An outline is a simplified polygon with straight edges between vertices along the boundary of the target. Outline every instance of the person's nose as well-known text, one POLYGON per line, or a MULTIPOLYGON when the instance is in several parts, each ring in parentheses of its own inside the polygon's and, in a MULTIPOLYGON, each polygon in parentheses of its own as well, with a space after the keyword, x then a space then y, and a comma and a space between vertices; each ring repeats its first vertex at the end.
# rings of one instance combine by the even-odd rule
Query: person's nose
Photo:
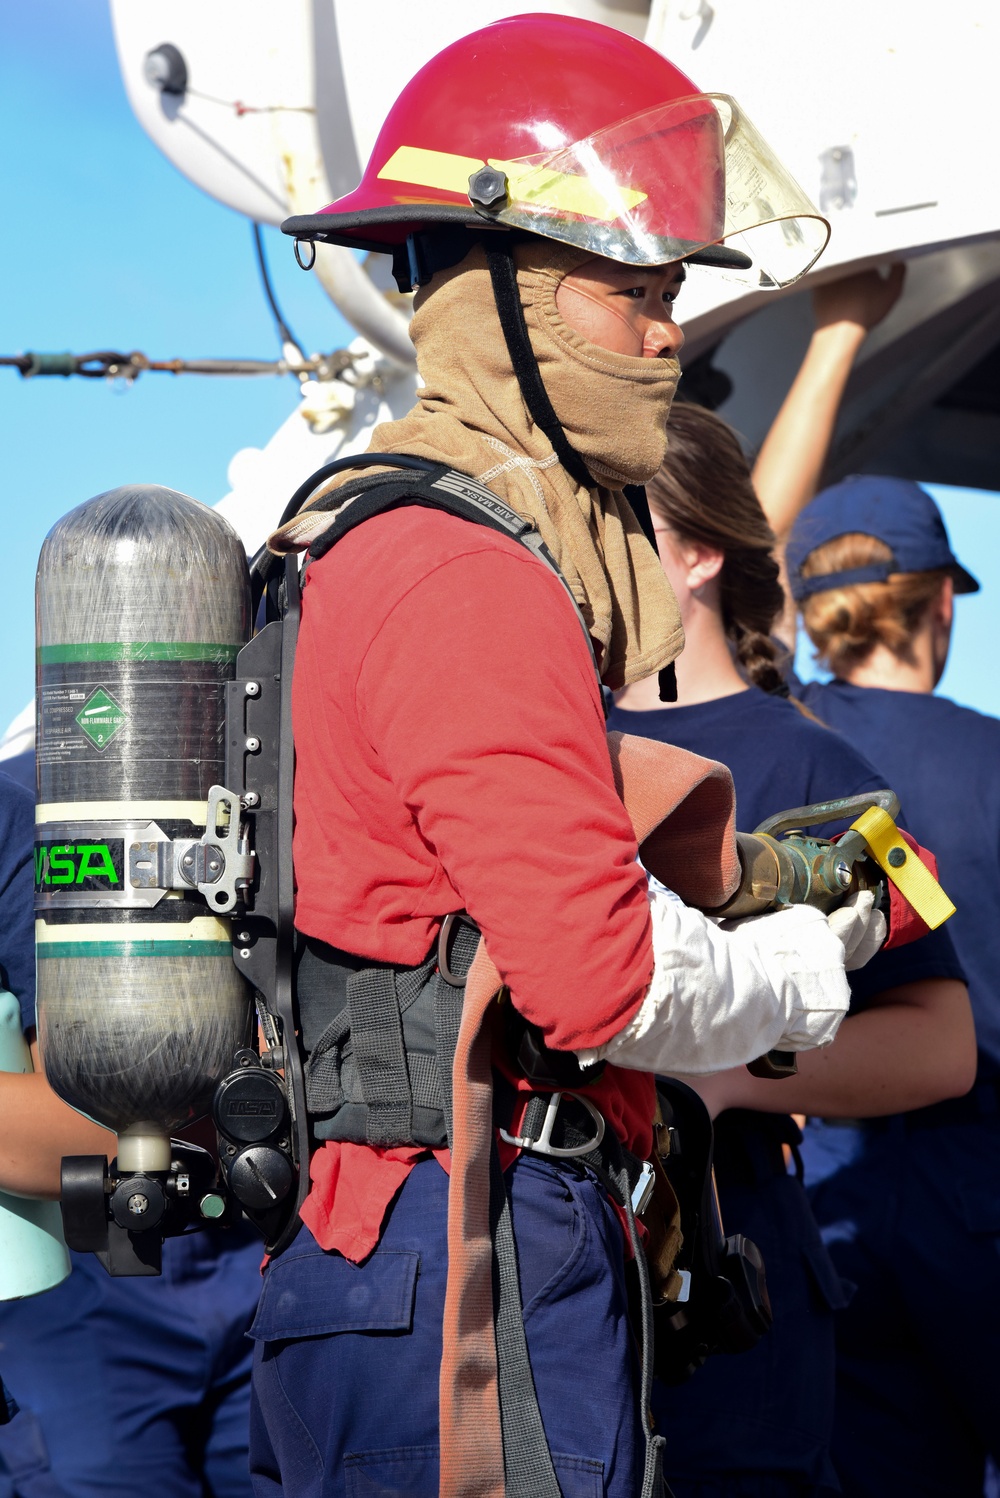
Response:
POLYGON ((684 343, 684 334, 681 328, 671 319, 651 321, 644 335, 642 353, 644 358, 654 358, 662 355, 672 357, 678 354, 684 343))

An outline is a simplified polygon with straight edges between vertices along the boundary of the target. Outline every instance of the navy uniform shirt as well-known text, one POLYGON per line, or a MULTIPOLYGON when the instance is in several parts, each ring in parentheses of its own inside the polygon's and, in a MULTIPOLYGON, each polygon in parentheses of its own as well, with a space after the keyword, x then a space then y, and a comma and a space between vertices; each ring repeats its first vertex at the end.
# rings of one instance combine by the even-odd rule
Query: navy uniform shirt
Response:
POLYGON ((6 758, 0 762, 0 772, 20 785, 28 789, 34 798, 35 792, 35 756, 34 749, 28 749, 16 755, 6 758))
MULTIPOLYGON (((736 1358, 715 1357, 686 1387, 654 1392, 654 1405, 667 1437, 666 1473, 677 1493, 832 1491, 835 1480, 827 1451, 833 1388, 832 1311, 845 1303, 838 1275, 823 1247, 799 1182, 785 1173, 782 1143, 798 1144, 802 1137, 788 1116, 731 1108, 715 1121, 715 1163, 725 1229, 747 1234, 763 1251, 775 1316, 773 1329, 757 1348, 736 1358)), ((641 712, 613 709, 608 727, 664 741, 729 765, 736 783, 738 828, 749 832, 770 815, 806 804, 883 788, 888 780, 842 737, 803 716, 791 702, 751 689, 707 703, 641 712)), ((878 953, 866 967, 850 975, 853 1007, 860 1007, 875 994, 920 978, 962 976, 949 937, 940 931, 901 949, 878 953)), ((816 832, 829 834, 844 827, 835 825, 816 832)))
MULTIPOLYGON (((32 1028, 35 1018, 35 998, 33 880, 34 795, 0 770, 0 987, 12 993, 20 1002, 22 1029, 32 1028)), ((17 1405, 9 1391, 0 1379, 0 1425, 6 1424, 17 1412, 17 1405)))
MULTIPOLYGON (((898 792, 906 817, 910 817, 908 788, 896 782, 891 764, 876 771, 854 742, 808 719, 790 702, 753 688, 705 703, 638 712, 613 707, 607 728, 667 742, 728 765, 736 787, 737 828, 749 832, 774 813, 804 805, 888 786, 898 792)), ((944 928, 915 943, 877 955, 865 967, 849 975, 853 1004, 859 1008, 874 995, 898 985, 932 977, 964 978, 948 933, 944 928)), ((914 830, 916 838, 938 853, 934 838, 914 830)), ((841 824, 815 830, 826 836, 843 828, 841 824)), ((994 894, 1000 906, 1000 879, 995 879, 994 894)), ((1000 926, 996 938, 1000 957, 1000 926)))
POLYGON ((21 785, 0 770, 0 984, 19 1000, 24 1030, 33 1027, 35 1020, 35 979, 33 850, 34 836, 34 796, 21 785))
POLYGON ((981 1075, 1000 1076, 1000 721, 934 695, 854 686, 837 680, 827 684, 811 683, 796 689, 812 710, 879 764, 904 805, 909 831, 937 856, 941 883, 958 909, 947 926, 967 976, 978 1041, 981 1075))

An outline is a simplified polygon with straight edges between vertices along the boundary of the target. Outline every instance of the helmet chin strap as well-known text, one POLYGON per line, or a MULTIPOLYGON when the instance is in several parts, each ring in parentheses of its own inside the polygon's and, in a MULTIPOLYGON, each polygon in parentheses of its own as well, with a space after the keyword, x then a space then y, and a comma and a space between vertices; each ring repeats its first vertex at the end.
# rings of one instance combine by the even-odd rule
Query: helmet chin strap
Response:
MULTIPOLYGON (((553 408, 532 350, 517 283, 512 240, 483 239, 497 310, 511 362, 526 406, 534 422, 546 435, 564 468, 576 482, 587 488, 598 486, 581 456, 572 446, 553 408)), ((651 546, 656 551, 655 535, 644 487, 640 485, 626 485, 624 494, 651 546)))
MULTIPOLYGON (((551 403, 532 350, 517 283, 513 235, 502 231, 478 231, 463 226, 430 233, 412 233, 394 254, 393 273, 401 292, 430 283, 435 272, 458 264, 478 241, 485 250, 496 307, 511 363, 530 416, 549 441, 565 470, 580 486, 591 489, 599 486, 580 454, 573 448, 551 403)), ((656 551, 655 536, 643 487, 630 484, 623 489, 646 537, 656 551)), ((607 306, 585 290, 574 285, 570 290, 602 307, 607 306)), ((629 329, 631 325, 613 306, 609 308, 629 329)))
POLYGON ((513 243, 508 236, 483 238, 497 311, 514 372, 531 418, 549 440, 562 465, 575 482, 588 489, 599 487, 579 453, 572 447, 555 412, 541 376, 531 345, 520 298, 513 252, 513 243))
MULTIPOLYGON (((582 457, 572 446, 555 412, 541 376, 531 345, 518 289, 512 242, 508 237, 483 238, 496 306, 511 362, 525 403, 534 422, 546 435, 564 468, 576 482, 587 488, 598 487, 582 457)), ((644 486, 630 485, 625 487, 624 494, 653 550, 657 551, 655 534, 644 486)), ((659 672, 659 698, 666 702, 677 701, 676 672, 672 663, 659 672)))
MULTIPOLYGON (((435 271, 459 263, 478 238, 485 251, 495 303, 513 370, 530 417, 549 440, 563 468, 581 486, 588 489, 599 487, 581 455, 572 446, 553 407, 534 356, 520 298, 511 234, 494 232, 476 234, 465 228, 440 235, 411 235, 394 257, 394 273, 402 290, 430 282, 435 271)), ((657 552, 656 539, 645 491, 641 485, 626 485, 623 492, 650 546, 657 552)), ((661 701, 676 701, 676 681, 672 664, 660 671, 659 684, 661 701)))

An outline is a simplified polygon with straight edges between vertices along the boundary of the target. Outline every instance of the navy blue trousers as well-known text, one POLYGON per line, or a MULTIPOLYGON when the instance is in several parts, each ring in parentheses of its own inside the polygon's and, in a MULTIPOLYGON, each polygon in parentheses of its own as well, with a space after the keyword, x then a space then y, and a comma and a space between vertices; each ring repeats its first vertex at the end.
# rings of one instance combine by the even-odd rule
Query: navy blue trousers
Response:
MULTIPOLYGON (((256 1342, 251 1430, 251 1467, 256 1498, 438 1498, 438 1384, 447 1260, 446 1225, 448 1179, 435 1160, 416 1165, 395 1202, 378 1249, 360 1266, 319 1248, 306 1229, 267 1272, 252 1335, 256 1342)), ((543 1421, 564 1498, 633 1498, 639 1492, 644 1451, 638 1416, 634 1347, 627 1319, 622 1229, 601 1188, 585 1173, 523 1155, 508 1172, 527 1341, 543 1421)))
POLYGON ((674 1389, 655 1384, 653 1405, 658 1428, 666 1440, 664 1470, 676 1498, 813 1498, 838 1489, 829 1454, 834 1404, 834 1308, 845 1303, 844 1290, 822 1242, 802 1185, 794 1176, 775 1174, 754 1184, 720 1185, 720 1201, 726 1233, 742 1232, 756 1242, 764 1257, 774 1319, 772 1330, 748 1353, 715 1356, 685 1384, 674 1389))
POLYGON ((986 1457, 1000 1457, 1000 1117, 990 1121, 908 1130, 896 1119, 883 1131, 867 1131, 860 1154, 821 1183, 811 1195, 825 1240, 841 1274, 859 1288, 837 1325, 837 1400, 833 1453, 844 1494, 856 1498, 982 1498, 986 1457))
POLYGON ((73 1273, 62 1285, 36 1298, 0 1305, 0 1365, 22 1410, 0 1430, 0 1498, 207 1498, 249 1498, 248 1437, 252 1347, 246 1336, 260 1293, 261 1239, 249 1227, 227 1232, 217 1228, 165 1241, 162 1278, 111 1278, 91 1255, 74 1255, 73 1273))

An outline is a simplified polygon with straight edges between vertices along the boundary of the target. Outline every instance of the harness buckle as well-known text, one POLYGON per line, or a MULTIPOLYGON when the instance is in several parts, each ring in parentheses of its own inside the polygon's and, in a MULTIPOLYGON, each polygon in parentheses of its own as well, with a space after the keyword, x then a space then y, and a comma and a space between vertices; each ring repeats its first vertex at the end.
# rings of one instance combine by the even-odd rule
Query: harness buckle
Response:
POLYGON ((443 918, 439 933, 437 947, 437 966, 441 977, 450 986, 461 989, 465 987, 466 978, 455 975, 449 964, 448 955, 448 949, 452 931, 456 922, 460 919, 464 912, 449 912, 443 918))
POLYGON ((587 1154, 599 1147, 604 1137, 606 1125, 602 1114, 589 1099, 579 1093, 558 1091, 551 1094, 540 1131, 537 1138, 526 1135, 514 1136, 501 1127, 498 1128, 499 1135, 505 1142, 523 1150, 555 1158, 576 1158, 587 1154), (595 1126, 595 1137, 578 1145, 569 1147, 557 1147, 550 1142, 562 1101, 564 1097, 570 1097, 579 1103, 590 1116, 595 1126))

